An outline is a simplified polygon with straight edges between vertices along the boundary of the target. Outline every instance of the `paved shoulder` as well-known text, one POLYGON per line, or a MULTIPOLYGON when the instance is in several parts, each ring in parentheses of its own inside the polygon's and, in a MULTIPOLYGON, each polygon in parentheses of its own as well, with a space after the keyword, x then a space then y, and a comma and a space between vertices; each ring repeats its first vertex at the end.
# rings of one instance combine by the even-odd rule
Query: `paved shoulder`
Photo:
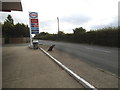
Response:
POLYGON ((28 46, 21 46, 11 47, 7 46, 9 47, 3 47, 3 88, 82 88, 84 87, 77 82, 63 70, 58 66, 43 53, 39 50, 33 50, 26 47, 28 46))

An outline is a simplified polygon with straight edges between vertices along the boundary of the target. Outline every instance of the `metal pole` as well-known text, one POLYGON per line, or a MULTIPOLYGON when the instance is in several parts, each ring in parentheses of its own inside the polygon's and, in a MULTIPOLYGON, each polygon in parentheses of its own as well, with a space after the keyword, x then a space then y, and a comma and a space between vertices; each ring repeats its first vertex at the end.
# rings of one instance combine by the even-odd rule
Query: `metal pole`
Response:
MULTIPOLYGON (((32 40, 31 29, 31 24, 30 17, 29 15, 29 19, 30 27, 30 45, 32 45, 32 40)), ((30 15, 30 12, 29 13, 30 15)))
POLYGON ((58 28, 58 34, 59 32, 59 18, 57 16, 58 28))

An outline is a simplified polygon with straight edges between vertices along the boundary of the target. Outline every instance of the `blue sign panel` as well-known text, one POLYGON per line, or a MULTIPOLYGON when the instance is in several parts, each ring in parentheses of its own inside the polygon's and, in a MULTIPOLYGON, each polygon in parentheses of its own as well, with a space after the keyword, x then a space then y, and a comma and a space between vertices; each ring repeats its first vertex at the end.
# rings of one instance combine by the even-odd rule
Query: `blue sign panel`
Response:
POLYGON ((31 27, 31 30, 39 30, 39 28, 37 27, 31 27))
POLYGON ((40 31, 35 31, 37 32, 33 31, 32 34, 38 34, 39 32, 40 31))

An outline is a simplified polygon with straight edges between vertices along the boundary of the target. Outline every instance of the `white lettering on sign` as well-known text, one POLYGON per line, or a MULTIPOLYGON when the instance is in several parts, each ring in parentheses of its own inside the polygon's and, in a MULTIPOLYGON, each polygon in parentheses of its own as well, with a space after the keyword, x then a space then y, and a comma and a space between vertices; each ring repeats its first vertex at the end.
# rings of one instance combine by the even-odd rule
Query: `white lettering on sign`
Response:
POLYGON ((38 13, 34 12, 30 12, 29 14, 30 18, 34 18, 32 19, 38 18, 38 13))

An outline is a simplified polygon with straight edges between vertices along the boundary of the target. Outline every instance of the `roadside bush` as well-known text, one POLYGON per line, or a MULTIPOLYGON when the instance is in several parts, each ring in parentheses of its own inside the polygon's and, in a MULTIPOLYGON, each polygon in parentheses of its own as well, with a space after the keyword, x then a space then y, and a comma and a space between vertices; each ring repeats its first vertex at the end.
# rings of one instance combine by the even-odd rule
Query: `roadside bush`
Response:
POLYGON ((39 34, 40 35, 35 36, 35 38, 44 40, 48 40, 61 41, 71 42, 78 43, 83 43, 98 45, 110 46, 114 46, 119 47, 118 44, 119 39, 117 38, 120 38, 119 33, 120 31, 117 29, 120 29, 116 27, 116 28, 109 27, 107 28, 100 29, 96 30, 93 30, 86 32, 86 30, 82 28, 78 28, 74 29, 73 28, 74 32, 73 34, 66 34, 62 33, 60 34, 48 34, 43 36, 39 34))

